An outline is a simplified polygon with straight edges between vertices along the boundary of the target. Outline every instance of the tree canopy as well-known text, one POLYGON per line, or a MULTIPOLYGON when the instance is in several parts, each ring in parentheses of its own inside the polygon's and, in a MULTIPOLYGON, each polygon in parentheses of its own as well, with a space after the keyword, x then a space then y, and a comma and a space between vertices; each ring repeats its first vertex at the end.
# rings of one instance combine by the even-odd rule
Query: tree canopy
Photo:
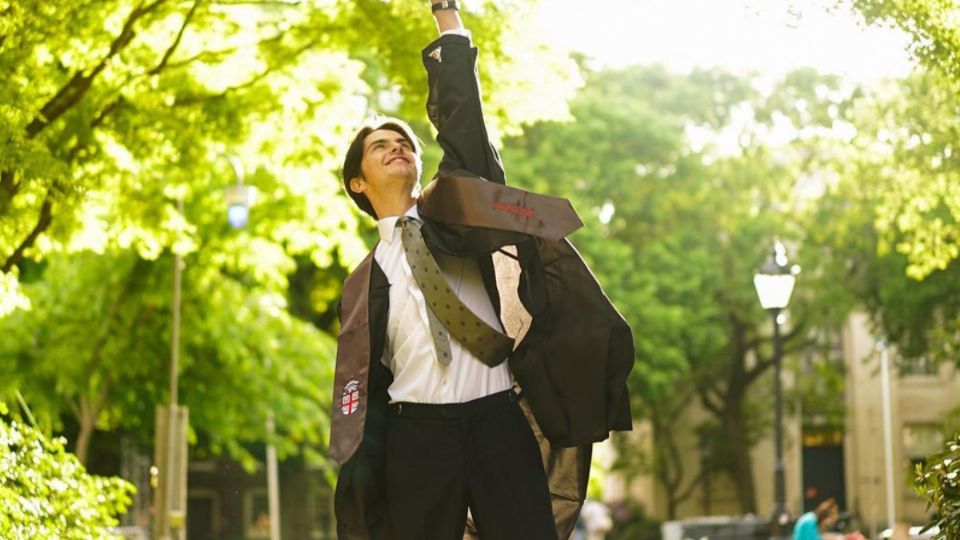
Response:
POLYGON ((911 38, 910 50, 925 74, 905 86, 902 96, 882 103, 874 118, 876 139, 871 158, 877 174, 890 180, 885 189, 877 194, 884 203, 878 207, 877 221, 882 243, 891 245, 908 259, 907 273, 914 279, 921 279, 944 270, 960 257, 960 186, 955 135, 960 101, 960 9, 953 0, 851 0, 851 5, 861 13, 867 23, 891 26, 906 32, 911 38))

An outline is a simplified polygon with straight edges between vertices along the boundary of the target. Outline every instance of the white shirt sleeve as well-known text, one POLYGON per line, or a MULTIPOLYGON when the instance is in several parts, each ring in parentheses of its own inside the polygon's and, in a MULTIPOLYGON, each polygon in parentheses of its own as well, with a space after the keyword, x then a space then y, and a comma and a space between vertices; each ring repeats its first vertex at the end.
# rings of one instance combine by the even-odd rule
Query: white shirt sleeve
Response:
POLYGON ((448 35, 448 34, 461 35, 468 38, 472 39, 472 34, 470 30, 465 28, 456 28, 441 32, 441 36, 448 35))

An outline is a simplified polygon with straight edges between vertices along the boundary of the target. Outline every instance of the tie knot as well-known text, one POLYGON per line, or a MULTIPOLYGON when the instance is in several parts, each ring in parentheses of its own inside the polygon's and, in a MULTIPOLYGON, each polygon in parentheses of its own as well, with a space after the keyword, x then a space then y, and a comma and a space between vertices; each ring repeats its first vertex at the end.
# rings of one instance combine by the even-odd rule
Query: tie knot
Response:
POLYGON ((420 220, 412 216, 405 216, 400 217, 397 221, 396 226, 401 228, 408 225, 418 225, 420 220))

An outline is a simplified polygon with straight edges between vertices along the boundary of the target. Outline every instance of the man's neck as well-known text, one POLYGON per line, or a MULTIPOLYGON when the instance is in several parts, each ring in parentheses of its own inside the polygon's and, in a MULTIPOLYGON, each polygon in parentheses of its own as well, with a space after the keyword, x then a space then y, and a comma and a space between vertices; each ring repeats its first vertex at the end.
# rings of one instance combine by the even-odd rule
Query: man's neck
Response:
POLYGON ((386 202, 376 205, 374 209, 377 215, 378 219, 383 219, 388 217, 392 217, 405 215, 410 208, 416 204, 416 200, 412 197, 408 196, 402 199, 386 202))

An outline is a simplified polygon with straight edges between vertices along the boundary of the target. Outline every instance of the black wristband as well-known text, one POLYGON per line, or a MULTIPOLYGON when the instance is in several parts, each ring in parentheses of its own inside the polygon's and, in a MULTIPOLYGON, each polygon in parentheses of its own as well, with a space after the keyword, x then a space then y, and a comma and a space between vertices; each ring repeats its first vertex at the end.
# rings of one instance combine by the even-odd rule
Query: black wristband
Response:
POLYGON ((439 0, 441 2, 433 3, 431 8, 433 12, 435 12, 446 9, 459 10, 456 0, 439 0))

